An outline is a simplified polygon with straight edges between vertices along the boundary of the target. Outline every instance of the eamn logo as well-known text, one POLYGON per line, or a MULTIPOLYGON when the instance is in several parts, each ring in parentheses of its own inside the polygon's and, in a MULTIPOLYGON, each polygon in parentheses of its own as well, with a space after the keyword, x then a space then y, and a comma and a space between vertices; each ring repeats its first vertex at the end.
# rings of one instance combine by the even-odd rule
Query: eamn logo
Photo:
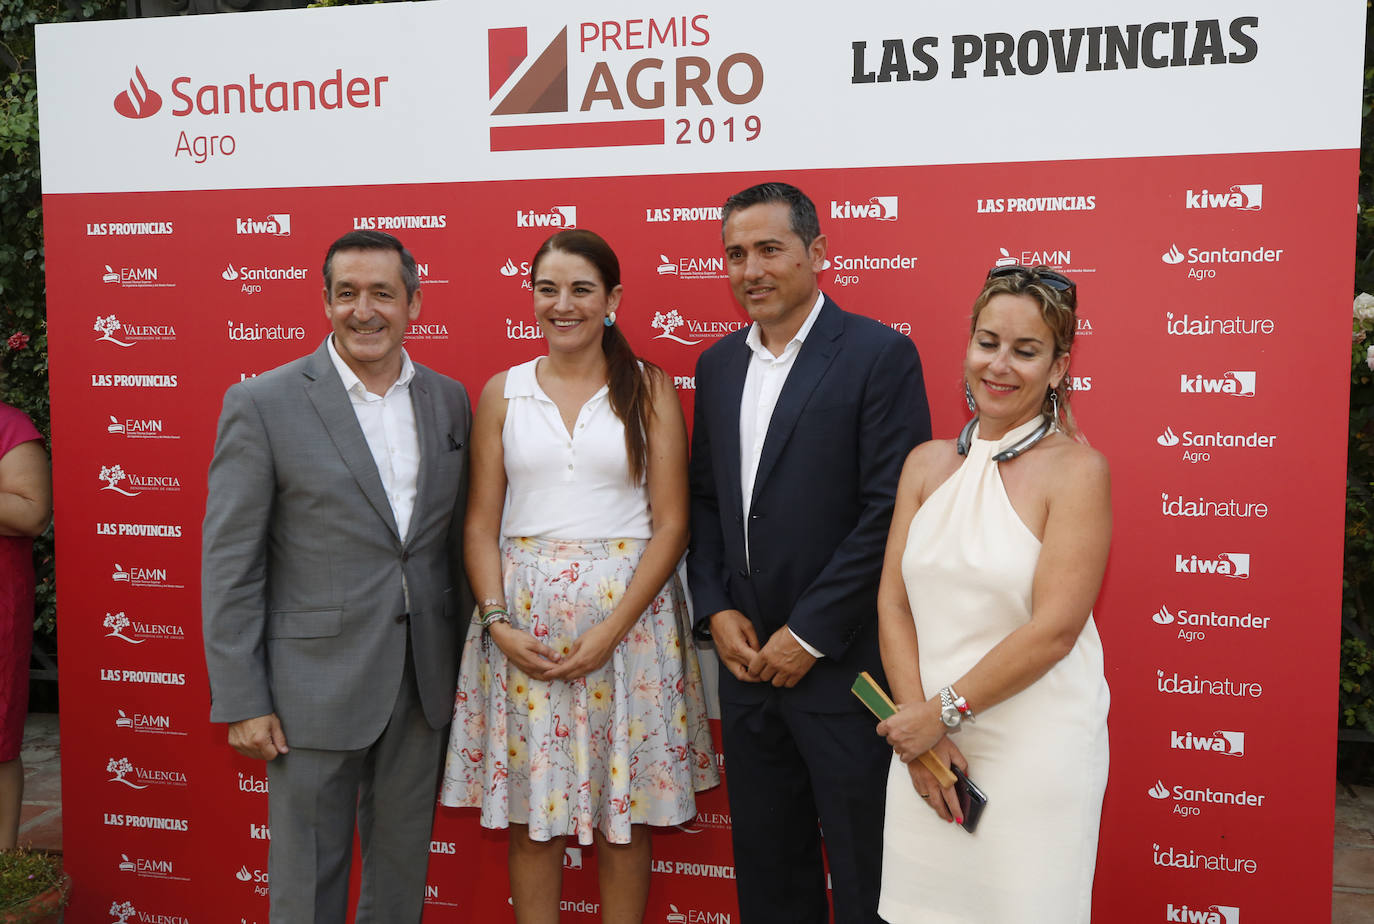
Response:
POLYGON ((128 89, 118 94, 113 101, 115 111, 126 118, 141 119, 149 117, 157 113, 162 108, 162 97, 155 91, 150 88, 140 69, 136 66, 128 89))

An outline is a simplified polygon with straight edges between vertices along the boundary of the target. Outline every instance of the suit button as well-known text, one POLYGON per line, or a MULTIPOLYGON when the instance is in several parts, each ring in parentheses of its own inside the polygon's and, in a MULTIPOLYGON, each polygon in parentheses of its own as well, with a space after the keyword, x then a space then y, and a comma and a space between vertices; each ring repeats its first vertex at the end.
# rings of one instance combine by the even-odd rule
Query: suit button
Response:
POLYGON ((752 573, 757 575, 762 573, 762 569, 760 568, 753 568, 752 573))
POLYGON ((404 624, 408 623, 410 617, 408 613, 403 612, 403 613, 397 615, 395 618, 396 623, 400 624, 404 624))
POLYGON ((739 577, 743 578, 747 578, 749 575, 748 569, 739 569, 737 573, 739 577))

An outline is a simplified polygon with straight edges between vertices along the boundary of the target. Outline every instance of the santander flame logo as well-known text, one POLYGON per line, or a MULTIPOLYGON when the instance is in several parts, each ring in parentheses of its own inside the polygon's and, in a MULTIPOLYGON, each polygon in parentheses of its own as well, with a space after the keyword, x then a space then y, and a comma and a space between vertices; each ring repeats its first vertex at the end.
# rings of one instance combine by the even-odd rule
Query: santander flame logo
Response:
POLYGON ((129 90, 119 93, 115 98, 113 104, 116 112, 127 118, 142 119, 156 114, 162 108, 162 97, 148 85, 140 70, 136 65, 133 79, 129 80, 129 90))

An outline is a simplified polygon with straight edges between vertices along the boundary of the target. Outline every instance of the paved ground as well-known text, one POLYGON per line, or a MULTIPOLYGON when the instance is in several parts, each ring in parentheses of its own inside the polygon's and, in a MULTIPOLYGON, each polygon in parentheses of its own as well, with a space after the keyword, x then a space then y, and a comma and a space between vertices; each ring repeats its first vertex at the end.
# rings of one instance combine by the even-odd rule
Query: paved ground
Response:
POLYGON ((1361 922, 1374 922, 1374 787, 1347 787, 1338 783, 1336 789, 1333 865, 1333 924, 1357 924, 1361 922))
POLYGON ((35 714, 28 715, 25 728, 24 744, 21 756, 25 769, 25 801, 21 818, 19 844, 43 849, 61 850, 62 844, 59 735, 57 714, 35 714))
MULTIPOLYGON (((1348 787, 1336 784, 1333 865, 1333 899, 1332 924, 1374 924, 1374 787, 1348 787)), ((24 811, 21 817, 20 844, 61 851, 62 839, 58 717, 53 714, 31 714, 26 723, 23 753, 26 783, 24 811)))

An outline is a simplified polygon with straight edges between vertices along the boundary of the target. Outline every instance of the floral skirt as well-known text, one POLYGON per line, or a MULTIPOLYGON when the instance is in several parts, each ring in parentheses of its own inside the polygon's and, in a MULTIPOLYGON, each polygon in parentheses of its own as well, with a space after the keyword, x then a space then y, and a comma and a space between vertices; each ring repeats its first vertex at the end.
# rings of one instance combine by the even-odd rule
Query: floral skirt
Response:
MULTIPOLYGON (((462 656, 453 723, 439 800, 447 806, 481 807, 481 824, 489 829, 524 823, 533 841, 567 835, 589 845, 597 828, 611 843, 629 843, 632 824, 674 825, 695 815, 694 793, 719 783, 706 715, 700 670, 690 638, 683 591, 675 576, 656 596, 602 668, 574 681, 534 680, 509 661, 473 619, 462 656)), ((577 636, 606 619, 623 596, 646 544, 645 540, 555 540, 507 537, 502 548, 504 585, 513 627, 533 633, 555 651, 567 651, 577 636)))

